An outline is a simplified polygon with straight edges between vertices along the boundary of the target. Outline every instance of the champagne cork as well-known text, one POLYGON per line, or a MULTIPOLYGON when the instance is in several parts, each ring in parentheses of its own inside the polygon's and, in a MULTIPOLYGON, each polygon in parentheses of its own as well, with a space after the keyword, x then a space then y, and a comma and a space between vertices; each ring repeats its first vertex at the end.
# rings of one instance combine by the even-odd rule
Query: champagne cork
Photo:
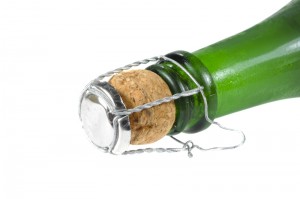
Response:
MULTIPOLYGON (((117 91, 120 95, 127 109, 129 109, 172 95, 168 85, 164 82, 162 78, 153 72, 148 70, 132 70, 130 71, 122 72, 113 76, 109 82, 117 91)), ((161 104, 148 109, 146 109, 140 112, 130 114, 131 138, 130 144, 135 145, 152 143, 164 137, 170 130, 174 124, 176 111, 174 101, 161 104)))

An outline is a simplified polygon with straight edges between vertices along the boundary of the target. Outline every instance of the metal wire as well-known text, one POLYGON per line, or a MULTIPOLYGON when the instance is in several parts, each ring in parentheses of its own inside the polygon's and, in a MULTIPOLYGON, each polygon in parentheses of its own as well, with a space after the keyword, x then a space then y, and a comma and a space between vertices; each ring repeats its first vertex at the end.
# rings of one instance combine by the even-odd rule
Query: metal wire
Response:
POLYGON ((190 90, 175 94, 169 97, 165 97, 161 99, 156 100, 152 102, 147 103, 143 105, 141 105, 131 109, 120 110, 116 110, 112 112, 113 114, 118 115, 128 115, 132 113, 139 112, 145 109, 151 108, 151 107, 155 106, 172 101, 178 99, 182 97, 185 97, 193 95, 199 93, 199 90, 204 88, 200 87, 202 88, 198 88, 190 90))
POLYGON ((156 62, 160 60, 161 58, 160 56, 157 56, 150 58, 134 62, 135 63, 132 63, 120 68, 118 68, 112 71, 110 71, 98 77, 97 79, 100 80, 106 77, 109 77, 117 73, 119 73, 123 71, 131 69, 132 67, 136 67, 141 65, 144 64, 148 64, 150 62, 156 62))
POLYGON ((208 113, 208 105, 206 97, 204 93, 204 89, 186 69, 180 64, 174 60, 164 56, 160 56, 158 60, 163 60, 168 61, 172 63, 186 73, 190 79, 194 82, 197 87, 198 88, 194 89, 175 94, 171 97, 167 97, 130 109, 125 110, 115 111, 114 114, 121 115, 128 115, 135 112, 139 112, 145 109, 175 100, 181 97, 184 97, 200 93, 202 97, 204 105, 204 111, 205 119, 210 123, 216 125, 220 128, 228 131, 235 132, 241 134, 242 138, 240 143, 236 145, 230 146, 224 146, 226 147, 221 146, 206 148, 200 147, 199 145, 195 145, 191 140, 184 142, 178 139, 173 136, 170 136, 171 138, 181 144, 182 144, 182 148, 149 148, 126 151, 123 153, 124 155, 129 154, 135 154, 147 152, 173 152, 188 151, 188 156, 193 158, 192 150, 195 148, 202 151, 221 150, 225 150, 234 149, 239 147, 245 143, 246 137, 243 131, 230 128, 226 127, 222 125, 217 122, 210 119, 208 113))
POLYGON ((105 78, 110 77, 115 74, 122 72, 141 65, 150 63, 151 62, 168 61, 172 63, 186 73, 189 78, 195 83, 196 87, 197 88, 193 89, 172 95, 173 96, 163 98, 131 109, 117 110, 112 111, 112 113, 119 116, 122 115, 128 115, 132 113, 139 112, 146 109, 181 98, 193 95, 200 93, 202 97, 204 105, 204 111, 205 119, 210 123, 216 125, 220 128, 227 131, 236 132, 241 134, 242 138, 240 143, 232 146, 204 148, 194 144, 191 140, 184 142, 178 139, 173 136, 170 136, 171 138, 182 145, 182 147, 176 148, 144 148, 124 151, 122 155, 132 154, 149 153, 156 152, 161 153, 165 152, 172 153, 176 152, 187 151, 189 157, 193 157, 192 150, 196 148, 197 149, 203 151, 219 150, 223 150, 234 149, 239 147, 245 143, 246 137, 243 131, 230 128, 226 127, 222 125, 217 122, 210 119, 208 113, 208 105, 206 97, 204 93, 204 89, 186 69, 180 64, 174 60, 164 56, 157 56, 147 59, 141 60, 125 66, 106 73, 100 76, 94 80, 89 83, 84 90, 83 93, 87 91, 90 88, 94 81, 100 81, 105 78))

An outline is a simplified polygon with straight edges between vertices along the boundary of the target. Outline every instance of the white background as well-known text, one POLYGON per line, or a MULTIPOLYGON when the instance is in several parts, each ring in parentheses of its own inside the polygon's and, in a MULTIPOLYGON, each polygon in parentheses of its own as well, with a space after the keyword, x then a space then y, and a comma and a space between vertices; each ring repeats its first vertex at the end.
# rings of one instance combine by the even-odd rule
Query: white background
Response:
MULTIPOLYGON (((0 198, 36 199, 119 198, 266 198, 300 198, 300 129, 299 125, 300 111, 300 99, 290 99, 267 104, 217 119, 222 124, 244 130, 247 136, 247 142, 243 147, 229 151, 202 152, 194 151, 194 158, 189 159, 185 153, 171 154, 149 154, 129 156, 115 156, 104 154, 91 144, 82 129, 77 113, 79 95, 85 84, 95 77, 107 71, 141 59, 178 50, 186 50, 191 52, 239 32, 261 21, 288 3, 288 0, 251 0, 243 1, 233 0, 219 1, 213 0, 157 1, 117 0, 103 1, 53 0, 49 1, 29 0, 1 0, 0 5, 0 85, 1 89, 0 162, 0 198)), ((238 137, 233 134, 221 132, 213 127, 204 132, 190 136, 182 135, 178 137, 184 140, 191 139, 202 146, 227 145, 238 141, 238 137)), ((168 137, 152 146, 180 146, 168 137)))

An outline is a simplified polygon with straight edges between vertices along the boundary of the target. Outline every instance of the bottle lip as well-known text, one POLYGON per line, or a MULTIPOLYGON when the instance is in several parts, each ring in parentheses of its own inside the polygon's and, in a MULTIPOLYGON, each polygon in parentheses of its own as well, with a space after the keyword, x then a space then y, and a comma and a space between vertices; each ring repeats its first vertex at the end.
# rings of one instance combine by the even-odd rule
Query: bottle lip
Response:
POLYGON ((126 109, 125 105, 122 100, 120 96, 117 92, 108 82, 104 81, 98 81, 96 80, 91 83, 88 86, 84 91, 81 96, 79 113, 82 123, 83 127, 92 143, 98 147, 106 152, 113 154, 121 154, 128 149, 130 144, 131 134, 129 119, 129 115, 121 116, 117 116, 111 113, 117 110, 121 110, 126 109))

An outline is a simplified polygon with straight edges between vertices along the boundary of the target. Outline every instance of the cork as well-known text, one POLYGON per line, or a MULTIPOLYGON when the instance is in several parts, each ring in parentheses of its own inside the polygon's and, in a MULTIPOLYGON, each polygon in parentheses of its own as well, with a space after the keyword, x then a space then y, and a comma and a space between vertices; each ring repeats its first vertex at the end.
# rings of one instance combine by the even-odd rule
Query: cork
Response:
MULTIPOLYGON (((117 91, 120 95, 127 109, 133 108, 137 106, 145 104, 164 97, 171 96, 172 94, 168 86, 160 76, 149 70, 131 70, 114 75, 109 82, 117 91)), ((176 111, 174 102, 172 101, 138 112, 130 114, 131 139, 130 144, 134 145, 147 144, 152 143, 162 138, 168 133, 174 124, 176 111)))

